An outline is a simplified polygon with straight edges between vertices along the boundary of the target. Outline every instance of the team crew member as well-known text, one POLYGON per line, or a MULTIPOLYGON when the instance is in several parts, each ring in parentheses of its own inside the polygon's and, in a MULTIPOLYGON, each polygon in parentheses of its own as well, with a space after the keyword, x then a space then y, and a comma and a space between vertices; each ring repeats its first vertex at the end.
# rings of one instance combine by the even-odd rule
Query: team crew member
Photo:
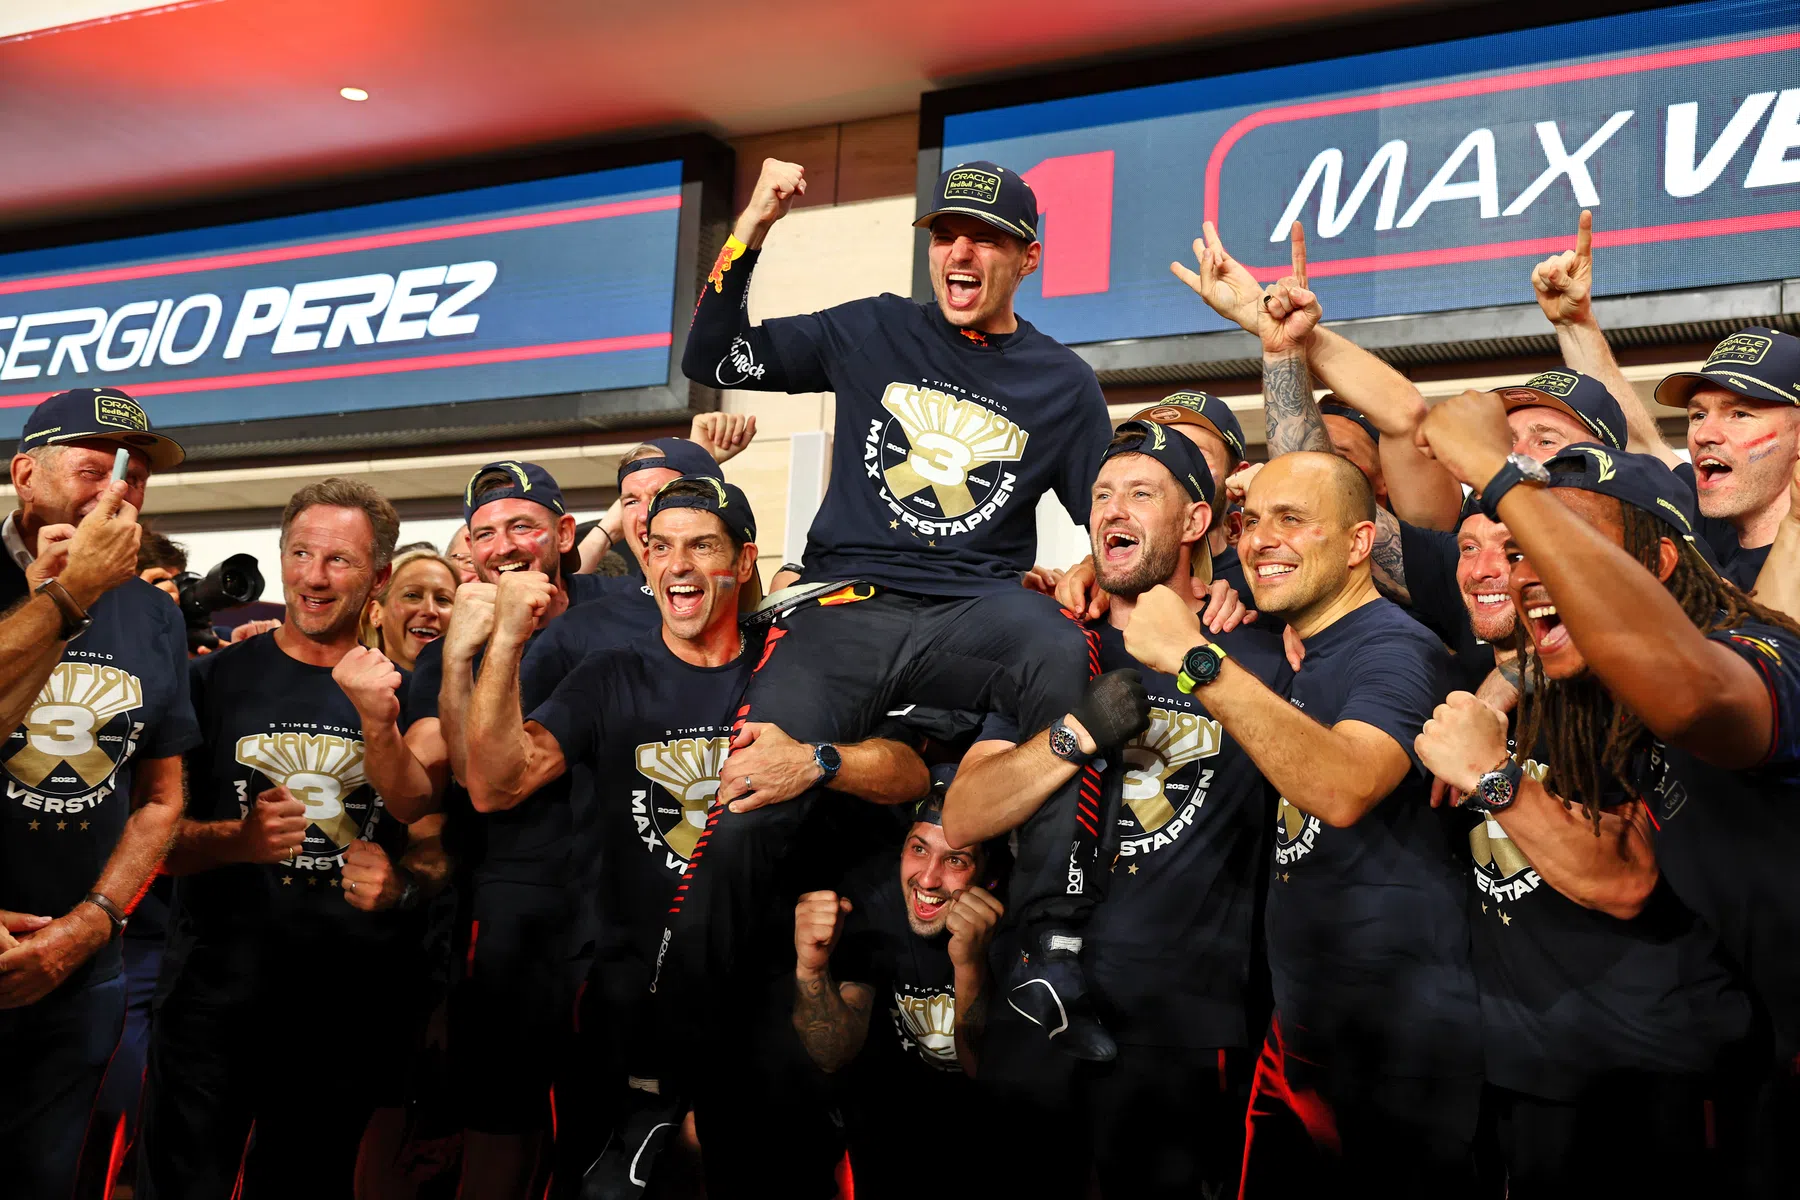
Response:
MULTIPOLYGON (((647 984, 659 952, 667 904, 703 832, 697 820, 715 793, 732 735, 744 722, 740 699, 759 647, 747 645, 738 624, 738 595, 755 573, 754 519, 740 490, 709 477, 688 477, 665 486, 651 508, 645 566, 663 621, 655 633, 586 658, 526 720, 521 714, 517 664, 550 586, 535 573, 501 580, 493 634, 469 719, 469 787, 476 806, 495 810, 550 787, 576 765, 586 766, 596 789, 595 810, 614 830, 604 839, 622 872, 602 908, 606 964, 601 984, 622 1008, 619 1037, 645 1040, 644 993, 629 986, 647 984)), ((748 1111, 756 1102, 730 1092, 740 1054, 781 1053, 781 1043, 740 1035, 754 1016, 721 1010, 707 1019, 720 1037, 695 1101, 701 1142, 709 1164, 708 1194, 775 1188, 785 1195, 830 1194, 829 1156, 809 1152, 810 1128, 766 1128, 748 1111)), ((877 802, 899 803, 925 790, 929 778, 915 753, 901 743, 877 741, 855 746, 812 748, 838 763, 834 787, 877 802)), ((654 1148, 633 1146, 622 1167, 653 1162, 654 1148)))
MULTIPOLYGON (((1643 799, 1654 835, 1658 869, 1678 896, 1718 933, 1729 959, 1741 969, 1772 1032, 1774 1058, 1763 1128, 1778 1129, 1795 1105, 1792 1063, 1800 1045, 1800 971, 1791 949, 1800 933, 1784 848, 1799 829, 1792 798, 1800 772, 1800 625, 1757 604, 1712 572, 1678 523, 1685 515, 1658 475, 1640 459, 1577 447, 1541 476, 1506 458, 1494 398, 1469 392, 1433 411, 1420 437, 1460 480, 1480 479, 1484 502, 1505 519, 1517 554, 1510 587, 1539 666, 1520 713, 1523 745, 1543 736, 1548 768, 1561 796, 1590 814, 1605 808, 1608 787, 1622 786, 1643 799)), ((1772 1195, 1793 1178, 1792 1145, 1780 1134, 1757 1148, 1787 1161, 1756 1163, 1758 1192, 1772 1195)))
MULTIPOLYGON (((1117 848, 1105 898, 1092 918, 1086 959, 1099 1010, 1121 1045, 1117 1061, 1076 1071, 1066 1061, 1019 1053, 1018 1020, 1002 1010, 993 1021, 984 1083, 1004 1089, 1008 1117, 1024 1118, 1018 1132, 1055 1130, 1058 1152, 1035 1154, 1007 1168, 1016 1188, 1036 1194, 1083 1194, 1092 1164, 1107 1197, 1183 1197, 1234 1189, 1241 1161, 1251 1037, 1260 1037, 1268 1016, 1257 926, 1273 813, 1256 766, 1178 678, 1146 669, 1125 650, 1123 635, 1139 596, 1162 583, 1181 594, 1210 537, 1212 478, 1194 445, 1159 426, 1134 421, 1121 427, 1093 486, 1089 531, 1100 585, 1112 599, 1099 633, 1102 680, 1122 669, 1142 673, 1149 715, 1120 753, 1106 752, 1108 793, 1123 792, 1116 814, 1117 848), (1146 1127, 1182 1130, 1181 1136, 1144 1138, 1146 1127)), ((961 840, 1001 834, 1073 767, 1052 757, 1046 736, 1016 747, 1019 735, 997 716, 968 754, 947 808, 947 832, 961 840)), ((1238 664, 1273 682, 1286 673, 1278 637, 1247 626, 1218 637, 1238 664)), ((1064 720, 1079 735, 1080 718, 1064 720)))
POLYGON ((932 794, 919 802, 899 852, 898 872, 891 848, 851 873, 838 889, 805 893, 795 908, 794 938, 796 955, 792 1025, 812 1062, 831 1075, 843 1115, 856 1194, 880 1200, 917 1194, 919 1154, 928 1153, 933 1170, 977 1195, 1022 1183, 988 1138, 959 1137, 954 1131, 991 1125, 992 1107, 975 1087, 989 1002, 988 946, 1005 908, 995 894, 1005 845, 961 847, 950 844, 942 827, 943 792, 955 768, 934 768, 932 794), (943 1134, 921 1144, 922 1117, 943 1134))
MULTIPOLYGON (((204 742, 189 755, 190 816, 181 823, 168 868, 182 878, 177 913, 175 971, 152 1030, 139 1193, 180 1198, 349 1195, 363 1130, 378 1102, 393 1104, 421 1022, 420 899, 444 874, 431 821, 409 830, 389 815, 366 777, 359 713, 335 676, 351 655, 380 658, 357 645, 358 623, 372 593, 388 572, 399 521, 391 505, 365 483, 333 478, 298 491, 283 511, 280 546, 286 618, 279 629, 194 660, 192 688, 204 742)), ((406 677, 392 667, 361 684, 394 711, 400 709, 406 677)))
MULTIPOLYGON (((991 163, 972 163, 944 172, 918 225, 928 228, 935 304, 917 305, 893 295, 861 300, 818 313, 751 325, 744 307, 762 239, 806 184, 801 166, 769 160, 703 291, 682 365, 689 377, 709 385, 837 394, 838 428, 832 486, 810 531, 805 566, 809 583, 856 585, 784 611, 749 696, 750 714, 804 740, 861 738, 924 671, 949 684, 953 670, 988 665, 987 677, 955 697, 940 687, 925 703, 972 711, 996 678, 1016 692, 1021 726, 1033 734, 1073 707, 1089 674, 1090 646, 1050 599, 1018 586, 1033 560, 1035 502, 1053 489, 1076 519, 1086 520, 1087 490, 1108 427, 1104 399, 1089 367, 1015 314, 1014 294, 1040 260, 1035 196, 1019 176, 991 163)), ((1079 791, 1098 782, 1095 772, 1082 772, 1021 829, 1014 893, 1030 953, 1010 985, 1057 974, 1052 987, 1026 987, 1047 1012, 1060 1004, 1080 1031, 1061 1043, 1091 1057, 1110 1055, 1110 1038, 1084 1011, 1074 947, 1092 896, 1069 880, 1096 878, 1100 821, 1079 791)), ((819 793, 795 803, 732 814, 715 808, 704 856, 690 866, 687 890, 673 907, 663 1002, 703 1010, 699 984, 725 975, 747 927, 764 908, 764 881, 819 793)))
POLYGON ((401 553, 395 558, 390 576, 373 597, 361 631, 363 644, 382 651, 397 668, 411 673, 424 646, 443 636, 459 582, 455 567, 430 548, 401 553))
POLYGON ((10 471, 20 506, 0 524, 0 610, 11 610, 0 627, 5 679, 0 701, 10 732, 0 750, 0 911, 0 1056, 0 1132, 10 1149, 5 1187, 17 1197, 66 1197, 73 1187, 87 1115, 121 1031, 126 1006, 119 933, 162 858, 183 805, 181 754, 199 740, 188 699, 185 629, 178 610, 150 585, 131 578, 139 539, 137 514, 150 473, 182 462, 182 448, 153 430, 143 410, 125 393, 105 387, 60 393, 39 404, 28 417, 10 471), (124 480, 112 482, 117 451, 130 454, 124 480))
MULTIPOLYGON (((1692 1195, 1727 1187, 1709 1160, 1708 1106, 1730 1112, 1722 1087, 1724 1059, 1748 1031, 1749 1006, 1718 950, 1717 939, 1658 877, 1648 810, 1623 789, 1607 789, 1607 804, 1593 813, 1564 806, 1542 779, 1545 768, 1523 753, 1513 755, 1502 713, 1463 690, 1440 705, 1415 744, 1420 758, 1440 782, 1461 792, 1468 813, 1473 961, 1482 1004, 1485 1069, 1510 1195, 1522 1198, 1584 1194, 1621 1188, 1648 1195, 1692 1195)), ((1506 528, 1481 514, 1478 505, 1459 536, 1464 551, 1456 570, 1473 627, 1516 659, 1506 528)), ((1597 449, 1580 447, 1550 461, 1557 471, 1597 449)), ((1671 501, 1682 502, 1678 483, 1652 463, 1671 501)), ((1678 537, 1692 528, 1671 515, 1678 537)))
POLYGON ((1148 668, 1194 678, 1208 710, 1280 793, 1266 924, 1276 1012, 1253 1085, 1242 1194, 1287 1195, 1337 1183, 1403 1194, 1454 1195, 1468 1188, 1468 1157, 1480 1099, 1480 1016, 1469 962, 1464 890, 1444 815, 1431 809, 1411 748, 1444 687, 1448 658, 1437 639, 1375 591, 1368 564, 1377 510, 1364 475, 1334 454, 1299 452, 1275 458, 1250 483, 1241 548, 1260 611, 1283 616, 1303 641, 1307 656, 1286 700, 1206 640, 1187 603, 1165 587, 1141 595, 1125 634, 1126 648, 1148 668))

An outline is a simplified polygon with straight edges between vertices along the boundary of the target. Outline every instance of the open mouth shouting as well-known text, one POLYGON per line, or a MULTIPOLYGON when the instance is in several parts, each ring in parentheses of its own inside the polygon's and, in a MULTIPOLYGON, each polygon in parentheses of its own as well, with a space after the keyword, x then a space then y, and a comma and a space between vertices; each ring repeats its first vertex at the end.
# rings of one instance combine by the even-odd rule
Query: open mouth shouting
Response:
POLYGON ((1725 485, 1733 471, 1733 466, 1717 455, 1709 452, 1696 459, 1694 464, 1698 488, 1703 492, 1725 485))
POLYGON ((912 912, 916 920, 923 924, 932 924, 942 916, 951 897, 924 890, 916 886, 910 888, 912 912))
POLYGON ((1116 525, 1104 530, 1102 536, 1102 555, 1108 563, 1124 563, 1129 561, 1135 556, 1141 543, 1141 539, 1125 527, 1116 525))
POLYGON ((974 308, 979 300, 982 288, 982 282, 979 276, 966 271, 948 271, 945 277, 947 303, 951 308, 960 311, 966 311, 974 308))
POLYGON ((1548 597, 1540 597, 1525 605, 1524 611, 1529 627, 1532 639, 1540 654, 1548 656, 1566 648, 1571 644, 1568 633, 1559 616, 1555 605, 1549 602, 1548 597))
POLYGON ((679 581, 668 584, 665 589, 665 597, 670 615, 677 617, 691 617, 699 614, 704 604, 704 589, 697 583, 679 581))

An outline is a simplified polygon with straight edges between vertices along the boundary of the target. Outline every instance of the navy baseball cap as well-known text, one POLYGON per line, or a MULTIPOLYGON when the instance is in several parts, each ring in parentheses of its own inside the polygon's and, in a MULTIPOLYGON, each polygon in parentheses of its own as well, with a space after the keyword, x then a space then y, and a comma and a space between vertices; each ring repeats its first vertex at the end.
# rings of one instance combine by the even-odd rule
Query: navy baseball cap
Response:
POLYGON ((1120 425, 1115 432, 1115 440, 1103 454, 1102 462, 1127 454, 1144 454, 1164 465, 1195 501, 1212 502, 1215 492, 1214 479, 1199 448, 1179 433, 1173 433, 1157 422, 1132 420, 1120 425), (1134 440, 1117 440, 1121 435, 1135 435, 1134 440))
POLYGON ((689 508, 715 513, 741 542, 754 542, 756 538, 755 518, 745 494, 737 487, 710 475, 687 475, 663 485, 651 502, 648 519, 652 521, 658 513, 668 509, 689 508), (671 494, 670 489, 681 483, 697 483, 705 486, 695 489, 695 494, 671 494))
POLYGON ((1565 447, 1545 462, 1552 488, 1572 488, 1606 495, 1637 508, 1664 522, 1679 539, 1695 544, 1694 494, 1662 461, 1651 455, 1620 451, 1594 444, 1581 443, 1565 447))
POLYGON ((1722 388, 1754 400, 1775 403, 1800 404, 1800 337, 1763 327, 1749 327, 1720 341, 1698 372, 1677 372, 1663 379, 1654 393, 1657 402, 1676 408, 1685 407, 1697 391, 1706 386, 1722 388))
POLYGON ((1350 405, 1340 400, 1334 395, 1327 395, 1319 401, 1318 406, 1322 415, 1335 416, 1350 420, 1361 428, 1378 448, 1380 440, 1379 432, 1366 416, 1350 405))
POLYGON ((1509 413, 1518 408, 1539 406, 1552 408, 1578 420, 1595 435, 1595 441, 1619 451, 1624 451, 1626 424, 1622 409, 1603 383, 1592 377, 1565 369, 1556 369, 1538 374, 1523 384, 1497 389, 1509 413))
POLYGON ((532 463, 515 460, 503 460, 484 465, 471 476, 465 494, 465 523, 469 522, 480 506, 503 499, 516 498, 528 500, 541 505, 560 518, 566 511, 560 487, 552 476, 542 467, 532 463))
POLYGON ((1150 421, 1164 425, 1190 425, 1211 431, 1221 439, 1236 458, 1241 461, 1245 453, 1244 435, 1239 421, 1225 401, 1211 394, 1200 391, 1182 391, 1168 395, 1156 404, 1131 415, 1132 421, 1150 421))
POLYGON ((915 227, 928 229, 936 216, 953 213, 972 216, 1027 242, 1037 242, 1039 221, 1038 206, 1033 190, 1017 173, 988 161, 981 160, 953 166, 940 175, 926 210, 914 223, 915 227))
POLYGON ((671 469, 683 476, 706 476, 723 481, 724 476, 719 465, 702 445, 689 439, 677 437, 665 437, 646 441, 641 445, 659 450, 659 455, 621 463, 616 476, 621 485, 626 476, 640 470, 657 469, 671 469))
POLYGON ((40 402, 28 417, 18 443, 18 451, 22 453, 48 446, 84 440, 102 440, 145 453, 154 471, 168 470, 184 462, 185 450, 171 438, 155 432, 143 408, 126 393, 113 387, 74 389, 55 394, 40 402))

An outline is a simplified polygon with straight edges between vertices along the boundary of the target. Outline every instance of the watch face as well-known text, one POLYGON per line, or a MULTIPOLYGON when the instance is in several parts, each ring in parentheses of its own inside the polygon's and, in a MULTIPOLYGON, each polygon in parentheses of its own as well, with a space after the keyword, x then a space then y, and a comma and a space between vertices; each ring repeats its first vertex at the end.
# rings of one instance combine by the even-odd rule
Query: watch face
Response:
POLYGON ((1511 802, 1513 790, 1509 780, 1503 772, 1495 771, 1483 775, 1478 781, 1476 794, 1483 807, 1490 809, 1504 808, 1511 802))
POLYGON ((816 757, 823 769, 834 774, 841 768, 841 755, 835 745, 827 743, 818 746, 815 751, 816 757))
POLYGON ((1073 731, 1059 725, 1051 727, 1049 733, 1051 751, 1059 758, 1067 759, 1079 755, 1079 742, 1073 731))
POLYGON ((1205 645, 1194 648, 1186 655, 1183 662, 1183 671, 1198 684, 1210 683, 1219 674, 1221 663, 1220 657, 1205 645))

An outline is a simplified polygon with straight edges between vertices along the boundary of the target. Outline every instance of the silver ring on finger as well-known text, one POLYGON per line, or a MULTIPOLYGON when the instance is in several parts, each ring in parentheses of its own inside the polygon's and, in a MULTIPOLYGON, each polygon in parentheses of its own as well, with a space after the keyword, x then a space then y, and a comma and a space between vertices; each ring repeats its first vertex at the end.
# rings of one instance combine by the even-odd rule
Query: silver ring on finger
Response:
POLYGON ((344 885, 347 891, 354 892, 355 888, 355 884, 354 881, 346 881, 345 885, 344 885))

